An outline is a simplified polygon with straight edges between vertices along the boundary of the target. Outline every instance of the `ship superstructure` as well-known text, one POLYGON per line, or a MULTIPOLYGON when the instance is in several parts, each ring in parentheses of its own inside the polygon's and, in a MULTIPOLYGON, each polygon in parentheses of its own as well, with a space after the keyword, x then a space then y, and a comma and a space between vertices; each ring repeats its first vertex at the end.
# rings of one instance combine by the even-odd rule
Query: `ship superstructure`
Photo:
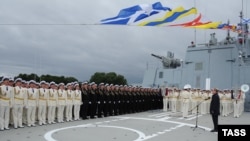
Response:
MULTIPOLYGON (((179 59, 175 59, 173 53, 169 52, 167 56, 162 56, 151 54, 153 56, 162 61, 162 67, 153 68, 149 68, 145 71, 142 86, 145 87, 161 87, 161 86, 182 88, 186 85, 189 85, 193 88, 206 89, 217 88, 222 90, 225 89, 239 89, 243 85, 250 85, 250 41, 249 37, 248 24, 239 23, 238 27, 243 32, 239 32, 237 37, 231 37, 229 30, 224 40, 218 41, 215 33, 210 34, 210 39, 208 43, 202 44, 193 44, 187 47, 185 59, 182 61, 179 59)), ((249 92, 247 92, 246 102, 249 106, 247 106, 250 112, 250 100, 249 92)))

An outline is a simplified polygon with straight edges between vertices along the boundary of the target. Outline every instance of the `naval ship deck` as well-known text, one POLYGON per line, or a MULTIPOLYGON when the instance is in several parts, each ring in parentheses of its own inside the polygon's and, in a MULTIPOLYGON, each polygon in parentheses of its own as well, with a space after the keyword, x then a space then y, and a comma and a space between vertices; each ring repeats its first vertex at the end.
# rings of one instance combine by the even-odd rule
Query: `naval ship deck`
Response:
MULTIPOLYGON (((194 128, 196 124, 196 114, 189 115, 189 118, 183 118, 180 113, 165 112, 161 110, 154 110, 145 112, 115 116, 108 117, 83 120, 68 122, 32 127, 27 127, 15 129, 11 127, 11 129, 0 132, 1 141, 48 141, 95 141, 142 141, 146 140, 151 141, 202 141, 216 141, 217 139, 218 133, 209 131, 213 128, 212 119, 210 114, 202 115, 198 115, 198 128, 194 128)), ((219 116, 219 125, 226 124, 230 124, 243 125, 247 124, 250 125, 250 112, 245 112, 238 118, 234 118, 232 114, 226 117, 219 116)))

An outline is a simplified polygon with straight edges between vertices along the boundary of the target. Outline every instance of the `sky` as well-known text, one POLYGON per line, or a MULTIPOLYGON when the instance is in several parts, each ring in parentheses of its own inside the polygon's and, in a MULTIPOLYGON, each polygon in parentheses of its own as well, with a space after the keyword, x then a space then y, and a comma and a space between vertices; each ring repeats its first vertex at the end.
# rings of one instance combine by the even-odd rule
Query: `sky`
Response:
MULTIPOLYGON (((129 84, 138 84, 142 83, 145 70, 149 67, 161 67, 161 61, 151 56, 151 53, 166 57, 167 51, 174 52, 175 57, 184 60, 187 47, 194 40, 197 44, 208 42, 211 33, 216 33, 217 40, 223 40, 227 31, 217 30, 210 30, 185 28, 181 27, 159 27, 137 26, 115 25, 103 25, 97 24, 102 19, 108 18, 116 16, 121 9, 140 4, 151 4, 159 1, 165 6, 173 9, 182 6, 186 9, 193 7, 198 8, 198 13, 202 13, 203 16, 202 21, 220 21, 225 24, 228 20, 233 24, 237 24, 240 21, 239 14, 243 7, 244 17, 250 18, 248 14, 250 11, 247 6, 250 2, 246 0, 160 0, 58 0, 1 0, 0 5, 0 76, 5 76, 12 77, 22 73, 28 74, 33 73, 40 75, 47 74, 59 76, 74 77, 81 81, 89 80, 95 72, 114 72, 124 76, 127 80, 129 84)), ((236 36, 235 32, 230 35, 236 36)))

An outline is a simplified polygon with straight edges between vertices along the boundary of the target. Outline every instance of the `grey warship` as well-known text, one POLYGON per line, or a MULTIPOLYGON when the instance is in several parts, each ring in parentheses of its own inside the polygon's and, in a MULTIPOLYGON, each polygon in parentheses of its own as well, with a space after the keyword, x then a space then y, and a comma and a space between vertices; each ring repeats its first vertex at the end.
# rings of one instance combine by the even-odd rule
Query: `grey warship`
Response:
POLYGON ((223 90, 224 89, 246 89, 245 111, 250 111, 250 95, 248 90, 250 82, 250 47, 249 28, 247 23, 240 22, 238 25, 240 29, 241 28, 243 32, 238 33, 238 37, 231 37, 229 29, 227 32, 226 38, 220 41, 217 40, 215 33, 210 34, 211 37, 208 43, 198 44, 192 44, 186 48, 186 55, 184 60, 174 58, 174 53, 170 52, 167 53, 167 56, 163 56, 152 54, 150 54, 154 57, 162 61, 162 67, 152 68, 147 68, 144 74, 142 85, 144 87, 163 87, 161 86, 182 88, 185 86, 190 86, 193 88, 205 89, 216 88, 223 90))

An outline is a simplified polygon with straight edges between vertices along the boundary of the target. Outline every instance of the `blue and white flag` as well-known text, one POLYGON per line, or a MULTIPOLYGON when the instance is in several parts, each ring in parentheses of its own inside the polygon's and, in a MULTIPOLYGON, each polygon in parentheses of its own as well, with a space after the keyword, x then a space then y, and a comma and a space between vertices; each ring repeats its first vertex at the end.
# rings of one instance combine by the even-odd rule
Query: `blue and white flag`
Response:
POLYGON ((242 23, 245 24, 249 24, 250 23, 250 19, 246 19, 242 18, 242 23))
POLYGON ((167 7, 163 7, 161 3, 159 2, 157 2, 153 4, 143 4, 137 5, 127 8, 120 10, 119 14, 115 17, 105 19, 101 20, 101 24, 112 24, 125 25, 129 25, 144 19, 163 11, 171 11, 171 9, 167 7))

